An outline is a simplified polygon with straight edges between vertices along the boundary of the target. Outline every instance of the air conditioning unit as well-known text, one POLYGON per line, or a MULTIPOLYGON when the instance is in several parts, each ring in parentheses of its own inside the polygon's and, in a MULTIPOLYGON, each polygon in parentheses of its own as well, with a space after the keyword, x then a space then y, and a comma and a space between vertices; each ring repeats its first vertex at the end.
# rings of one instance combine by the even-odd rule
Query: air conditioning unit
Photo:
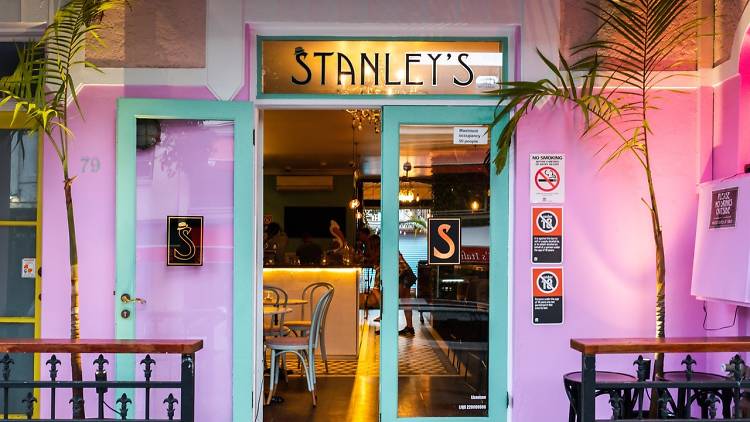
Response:
POLYGON ((279 191, 332 191, 334 186, 334 181, 333 176, 276 176, 276 190, 279 191))

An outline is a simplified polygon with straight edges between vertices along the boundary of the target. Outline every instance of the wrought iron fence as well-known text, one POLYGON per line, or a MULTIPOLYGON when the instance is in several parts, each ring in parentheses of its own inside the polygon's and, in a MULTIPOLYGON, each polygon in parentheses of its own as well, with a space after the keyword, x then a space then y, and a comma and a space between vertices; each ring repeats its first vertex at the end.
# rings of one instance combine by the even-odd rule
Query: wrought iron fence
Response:
POLYGON ((95 340, 91 341, 49 340, 0 340, 0 392, 2 396, 2 418, 7 419, 18 414, 18 409, 22 409, 21 416, 40 421, 51 421, 84 422, 121 420, 140 421, 169 421, 194 422, 195 402, 195 353, 202 348, 202 341, 161 341, 95 340), (60 380, 58 376, 62 363, 58 356, 66 356, 72 353, 99 355, 92 363, 94 370, 94 380, 60 380), (146 354, 139 362, 139 367, 143 374, 143 380, 111 380, 108 376, 109 363, 104 354, 146 354), (15 356, 34 353, 53 353, 45 363, 48 380, 20 379, 14 376, 15 356), (180 356, 181 375, 179 380, 162 381, 152 379, 157 361, 152 355, 165 360, 171 356, 180 356), (81 419, 73 418, 85 404, 86 391, 89 397, 96 397, 96 417, 81 419), (68 401, 70 412, 60 417, 57 405, 60 394, 73 397, 68 401), (20 403, 13 403, 12 391, 27 391, 25 396, 21 396, 20 403), (41 403, 35 392, 48 391, 49 403, 41 403), (133 418, 135 405, 143 405, 143 418, 133 418), (152 415, 154 400, 161 402, 161 412, 157 415, 152 415), (45 418, 35 418, 41 405, 49 411, 45 418), (142 403, 135 403, 135 391, 142 391, 142 403), (111 390, 118 393, 109 397, 114 403, 108 403, 107 394, 111 390), (71 394, 76 389, 82 390, 84 394, 71 394))
POLYGON ((609 372, 597 372, 596 359, 597 354, 662 353, 703 353, 736 351, 743 352, 750 350, 750 338, 736 337, 730 338, 652 339, 613 339, 571 340, 571 346, 582 353, 582 372, 566 374, 565 385, 571 404, 570 421, 596 422, 596 398, 603 395, 608 399, 610 416, 607 420, 682 421, 707 420, 750 421, 750 377, 744 360, 737 354, 721 367, 723 373, 695 372, 696 361, 691 354, 683 355, 682 366, 679 370, 664 373, 660 376, 653 375, 651 361, 641 355, 633 362, 634 368, 633 375, 609 372))

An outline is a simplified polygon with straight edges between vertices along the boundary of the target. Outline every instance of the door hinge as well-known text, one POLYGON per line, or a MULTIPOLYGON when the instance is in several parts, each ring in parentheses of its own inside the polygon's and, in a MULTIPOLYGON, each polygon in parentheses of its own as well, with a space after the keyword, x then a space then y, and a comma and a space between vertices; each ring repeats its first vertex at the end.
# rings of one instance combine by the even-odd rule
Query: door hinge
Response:
POLYGON ((506 408, 511 408, 512 406, 512 400, 511 396, 509 392, 506 392, 506 408))
POLYGON ((252 143, 254 147, 256 142, 255 140, 256 136, 255 134, 255 130, 253 130, 252 133, 252 143))

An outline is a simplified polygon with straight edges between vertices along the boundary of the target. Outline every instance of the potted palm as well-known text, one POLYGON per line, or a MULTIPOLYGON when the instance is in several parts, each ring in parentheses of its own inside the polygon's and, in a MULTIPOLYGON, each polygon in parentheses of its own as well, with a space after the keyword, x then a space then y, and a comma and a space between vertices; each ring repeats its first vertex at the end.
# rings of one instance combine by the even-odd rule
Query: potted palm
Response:
MULTIPOLYGON (((590 40, 572 48, 572 55, 579 58, 574 62, 569 62, 563 55, 559 55, 560 67, 539 52, 541 59, 554 77, 535 81, 506 82, 493 94, 498 96, 500 101, 495 125, 507 117, 509 122, 502 130, 498 142, 499 152, 493 160, 499 173, 506 164, 510 145, 520 121, 537 107, 546 102, 560 103, 572 106, 583 118, 582 136, 603 134, 616 141, 616 146, 603 162, 602 167, 621 158, 628 157, 637 161, 643 171, 643 180, 648 190, 648 198, 642 198, 650 217, 655 250, 656 318, 656 338, 665 338, 665 305, 666 273, 664 243, 653 173, 654 161, 650 146, 655 137, 648 119, 653 110, 663 106, 657 98, 658 87, 670 78, 677 76, 674 72, 682 63, 672 57, 680 45, 696 37, 703 19, 688 15, 696 4, 696 0, 601 0, 588 2, 588 10, 598 18, 599 24, 590 40)), ((654 364, 654 376, 663 375, 664 355, 657 354, 654 364)))
MULTIPOLYGON (((73 76, 75 68, 81 66, 97 69, 95 65, 85 60, 84 50, 91 41, 101 43, 98 33, 102 17, 107 10, 126 4, 128 0, 69 0, 55 15, 54 19, 38 41, 32 42, 19 50, 19 64, 12 75, 0 79, 0 107, 11 103, 14 109, 14 118, 25 118, 51 145, 61 164, 63 173, 63 185, 67 217, 71 290, 70 301, 70 339, 80 339, 78 258, 72 187, 76 176, 71 174, 69 166, 71 142, 73 135, 68 125, 70 112, 83 113, 77 100, 73 76)), ((78 419, 85 418, 82 389, 73 389, 74 417, 78 419)), ((72 380, 82 381, 81 355, 74 353, 71 357, 72 380)))

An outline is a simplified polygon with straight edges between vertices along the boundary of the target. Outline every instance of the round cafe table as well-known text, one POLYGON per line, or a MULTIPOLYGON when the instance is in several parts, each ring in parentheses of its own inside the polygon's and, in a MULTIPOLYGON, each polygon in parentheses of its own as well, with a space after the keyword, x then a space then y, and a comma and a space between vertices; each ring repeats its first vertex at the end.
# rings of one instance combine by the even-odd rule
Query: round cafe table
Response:
POLYGON ((293 309, 289 307, 276 306, 272 305, 264 305, 263 310, 263 314, 266 315, 278 315, 285 314, 289 313, 293 311, 293 309))
MULTIPOLYGON (((304 299, 288 299, 285 306, 289 306, 304 305, 310 302, 309 301, 304 299)), ((271 300, 265 300, 264 298, 264 306, 275 306, 275 301, 271 300)))

